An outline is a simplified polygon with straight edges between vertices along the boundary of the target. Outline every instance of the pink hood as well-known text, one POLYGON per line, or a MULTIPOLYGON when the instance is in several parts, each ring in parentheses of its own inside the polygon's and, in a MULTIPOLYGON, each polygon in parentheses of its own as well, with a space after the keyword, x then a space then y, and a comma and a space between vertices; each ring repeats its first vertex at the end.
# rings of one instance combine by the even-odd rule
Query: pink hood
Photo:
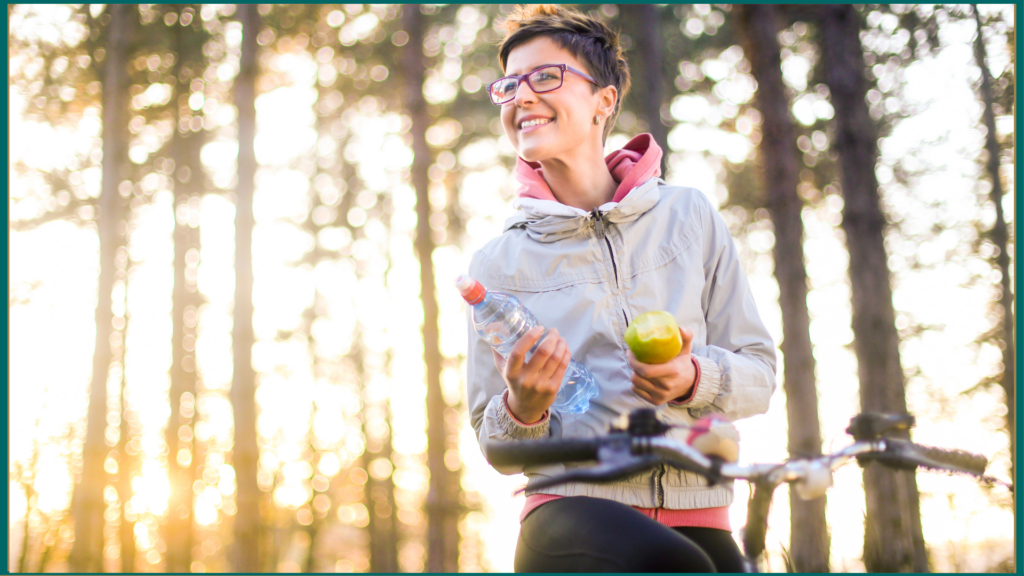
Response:
MULTIPOLYGON (((661 175, 660 164, 663 152, 650 134, 641 134, 632 139, 621 149, 610 153, 605 159, 607 166, 618 185, 612 201, 619 202, 627 196, 632 189, 651 178, 661 175)), ((522 185, 518 191, 518 197, 558 201, 544 179, 541 165, 536 162, 528 162, 518 157, 514 178, 522 185)))

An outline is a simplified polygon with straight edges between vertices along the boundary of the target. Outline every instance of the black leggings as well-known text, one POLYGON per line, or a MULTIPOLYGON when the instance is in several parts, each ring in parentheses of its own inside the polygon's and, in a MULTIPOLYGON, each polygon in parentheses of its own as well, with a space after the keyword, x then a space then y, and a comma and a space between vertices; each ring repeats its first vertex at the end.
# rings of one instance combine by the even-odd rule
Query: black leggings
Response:
POLYGON ((548 502, 530 512, 522 524, 514 561, 514 572, 744 572, 744 559, 730 533, 721 529, 688 527, 668 528, 627 505, 606 499, 584 497, 567 497, 548 502))

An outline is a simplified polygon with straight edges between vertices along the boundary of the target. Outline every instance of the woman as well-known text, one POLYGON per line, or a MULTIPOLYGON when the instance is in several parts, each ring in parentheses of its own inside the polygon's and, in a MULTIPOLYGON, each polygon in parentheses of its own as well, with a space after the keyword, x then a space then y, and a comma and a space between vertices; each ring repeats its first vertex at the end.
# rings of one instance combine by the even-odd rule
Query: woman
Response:
MULTIPOLYGON (((571 9, 551 6, 519 7, 505 22, 508 33, 500 46, 499 60, 506 76, 487 87, 493 103, 500 106, 502 126, 519 156, 515 175, 522 187, 504 233, 474 254, 469 273, 488 288, 515 294, 550 331, 528 363, 522 359, 543 332, 539 326, 518 342, 506 362, 469 328, 469 397, 472 422, 482 446, 487 441, 593 436, 605 433, 612 422, 633 408, 659 406, 661 420, 685 425, 706 414, 719 413, 732 420, 766 412, 775 381, 774 345, 760 320, 728 229, 702 192, 668 186, 659 177, 662 152, 647 133, 634 138, 622 149, 604 157, 603 147, 629 86, 629 72, 615 33, 601 23, 571 9), (653 310, 670 311, 682 327, 683 351, 671 361, 655 366, 638 363, 624 342, 625 327, 639 314, 653 310), (601 388, 584 414, 562 414, 551 407, 571 355, 591 370, 601 388)), ((729 532, 728 507, 732 500, 732 485, 707 486, 702 477, 674 469, 656 469, 610 484, 573 483, 528 493, 515 560, 516 571, 740 571, 743 560, 729 532)), ((565 466, 502 468, 503 473, 525 472, 531 481, 565 471, 565 466)), ((676 428, 670 435, 681 439, 686 432, 676 428)))

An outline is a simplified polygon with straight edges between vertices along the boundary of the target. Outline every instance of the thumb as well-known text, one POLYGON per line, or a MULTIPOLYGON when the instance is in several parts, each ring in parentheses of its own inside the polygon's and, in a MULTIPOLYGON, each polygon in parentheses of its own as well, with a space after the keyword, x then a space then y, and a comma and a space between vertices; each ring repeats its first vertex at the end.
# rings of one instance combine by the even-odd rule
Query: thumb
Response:
POLYGON ((690 355, 692 348, 692 341, 694 337, 694 332, 691 330, 683 328, 680 328, 680 332, 682 340, 682 347, 679 355, 690 355))

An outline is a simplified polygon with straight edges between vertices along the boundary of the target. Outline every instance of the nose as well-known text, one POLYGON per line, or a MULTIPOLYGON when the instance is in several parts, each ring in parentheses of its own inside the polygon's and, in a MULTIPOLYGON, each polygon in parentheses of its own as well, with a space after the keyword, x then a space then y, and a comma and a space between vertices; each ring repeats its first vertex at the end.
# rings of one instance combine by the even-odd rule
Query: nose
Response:
POLYGON ((514 100, 517 106, 522 106, 526 103, 532 103, 536 102, 536 94, 532 89, 528 82, 524 79, 519 82, 514 100))

